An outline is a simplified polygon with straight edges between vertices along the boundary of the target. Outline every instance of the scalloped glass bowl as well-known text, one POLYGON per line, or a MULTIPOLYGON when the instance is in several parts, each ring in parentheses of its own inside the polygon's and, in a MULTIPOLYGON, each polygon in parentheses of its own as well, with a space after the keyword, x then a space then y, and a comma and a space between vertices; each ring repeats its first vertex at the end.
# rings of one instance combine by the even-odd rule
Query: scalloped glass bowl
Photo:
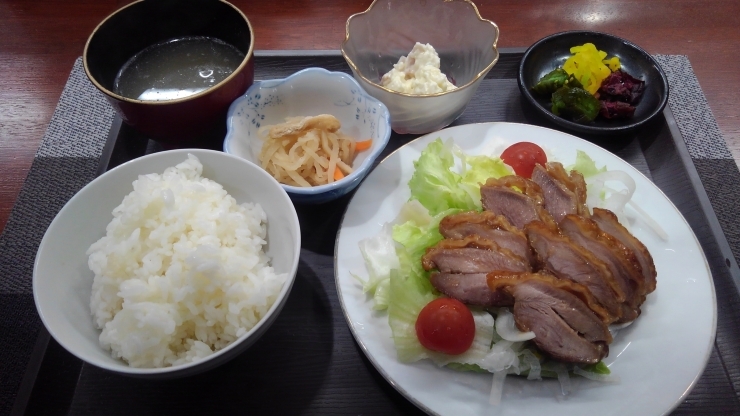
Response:
POLYGON ((323 203, 340 197, 355 189, 370 170, 374 162, 388 143, 391 133, 389 112, 384 104, 366 93, 350 75, 340 72, 331 72, 321 68, 307 68, 284 79, 276 79, 257 82, 247 90, 246 94, 234 101, 228 112, 227 123, 227 133, 223 147, 224 152, 235 155, 260 165, 259 155, 264 140, 257 134, 260 127, 284 122, 286 117, 311 116, 322 114, 333 114, 341 123, 341 132, 360 140, 373 139, 371 148, 357 154, 353 164, 353 172, 340 180, 330 184, 305 188, 281 184, 294 202, 305 203, 323 203))
POLYGON ((500 31, 494 22, 482 18, 474 4, 466 0, 375 0, 366 11, 349 17, 346 26, 346 36, 341 46, 342 53, 353 72, 355 78, 368 93, 383 102, 390 111, 393 130, 399 133, 424 134, 444 128, 461 115, 483 79, 498 60, 499 54, 496 46, 500 31), (408 54, 416 42, 429 43, 436 49, 441 59, 441 71, 459 88, 443 93, 421 96, 395 92, 379 85, 382 75, 391 70, 400 57, 408 54))

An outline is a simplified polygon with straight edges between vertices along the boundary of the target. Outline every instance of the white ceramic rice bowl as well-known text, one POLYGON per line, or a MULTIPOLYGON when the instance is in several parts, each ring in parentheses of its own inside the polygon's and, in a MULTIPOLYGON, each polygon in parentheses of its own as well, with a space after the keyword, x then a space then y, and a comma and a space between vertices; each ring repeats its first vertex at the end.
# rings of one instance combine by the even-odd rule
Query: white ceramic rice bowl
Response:
POLYGON ((182 149, 151 154, 121 165, 105 173, 80 190, 60 211, 48 228, 39 246, 33 271, 33 293, 38 312, 46 328, 58 343, 78 358, 97 367, 126 375, 144 378, 171 378, 192 375, 215 367, 235 357, 252 345, 272 324, 284 305, 294 282, 299 259, 301 242, 300 227, 295 209, 286 193, 272 177, 256 165, 237 157, 212 150, 182 149), (140 174, 158 173, 187 159, 188 153, 197 156, 203 165, 203 177, 217 181, 238 203, 251 202, 259 203, 267 214, 267 243, 265 250, 276 273, 287 273, 287 279, 275 302, 264 317, 248 332, 226 347, 201 360, 176 366, 161 368, 133 368, 123 361, 116 359, 99 345, 98 339, 101 331, 94 326, 90 308, 90 299, 94 274, 89 268, 86 252, 90 245, 105 235, 107 225, 112 219, 112 211, 132 189, 132 183, 140 174))

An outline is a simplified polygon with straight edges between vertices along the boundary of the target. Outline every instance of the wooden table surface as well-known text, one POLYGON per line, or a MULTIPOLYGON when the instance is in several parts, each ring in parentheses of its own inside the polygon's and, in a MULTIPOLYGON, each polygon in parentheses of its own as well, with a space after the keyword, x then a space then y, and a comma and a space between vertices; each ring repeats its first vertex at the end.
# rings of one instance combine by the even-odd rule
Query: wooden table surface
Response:
MULTIPOLYGON (((608 32, 628 39, 654 54, 679 54, 688 56, 723 135, 736 160, 740 160, 740 120, 736 106, 740 89, 740 74, 734 50, 740 43, 740 1, 734 0, 564 0, 558 2, 530 0, 476 0, 481 16, 497 23, 501 32, 499 47, 527 47, 540 38, 559 31, 581 29, 608 32)), ((0 231, 4 227, 45 132, 74 62, 81 55, 88 36, 102 19, 129 1, 122 0, 0 0, 0 231)), ((256 50, 294 49, 338 49, 344 36, 346 18, 353 14, 366 10, 372 0, 285 0, 263 1, 231 0, 248 16, 255 30, 256 50)))

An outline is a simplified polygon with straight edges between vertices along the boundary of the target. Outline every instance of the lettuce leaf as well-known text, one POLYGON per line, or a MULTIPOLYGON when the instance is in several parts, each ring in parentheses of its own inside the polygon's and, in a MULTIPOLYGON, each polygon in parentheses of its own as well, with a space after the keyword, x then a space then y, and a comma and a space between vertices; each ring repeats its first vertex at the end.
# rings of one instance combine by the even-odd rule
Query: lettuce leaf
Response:
POLYGON ((405 247, 409 255, 419 261, 421 257, 425 252, 426 248, 431 247, 443 239, 439 231, 439 224, 442 219, 448 215, 462 211, 459 209, 453 208, 438 213, 432 217, 430 221, 421 225, 412 221, 408 221, 404 223, 393 226, 392 236, 393 240, 405 247))
POLYGON ((498 157, 494 158, 483 156, 466 156, 464 160, 468 165, 461 182, 466 185, 473 186, 477 192, 477 198, 480 199, 480 185, 485 183, 489 177, 498 178, 513 174, 511 168, 507 165, 498 157))
POLYGON ((602 168, 597 168, 595 162, 586 152, 577 149, 576 159, 574 165, 566 167, 566 171, 575 170, 582 174, 586 178, 593 176, 599 173, 606 172, 606 166, 602 166, 602 168))
POLYGON ((392 270, 390 274, 389 285, 388 319, 399 361, 404 362, 412 362, 428 357, 427 351, 419 342, 416 333, 415 326, 416 320, 421 309, 438 296, 434 294, 427 274, 420 265, 416 267, 409 259, 408 253, 403 248, 398 250, 401 268, 392 270))
POLYGON ((414 162, 415 171, 408 184, 411 192, 411 200, 417 200, 429 210, 430 215, 434 216, 439 213, 454 208, 462 210, 481 210, 480 193, 479 186, 491 177, 498 178, 512 173, 509 167, 497 157, 479 156, 470 156, 458 150, 453 151, 451 144, 446 144, 440 139, 436 139, 425 148, 418 160, 414 162))
POLYGON ((450 208, 471 209, 475 208, 475 201, 466 191, 459 187, 462 177, 451 170, 455 165, 455 158, 450 148, 446 146, 441 139, 437 139, 428 145, 418 160, 414 162, 415 171, 408 184, 411 191, 411 200, 416 199, 429 210, 430 215, 435 215, 450 208))

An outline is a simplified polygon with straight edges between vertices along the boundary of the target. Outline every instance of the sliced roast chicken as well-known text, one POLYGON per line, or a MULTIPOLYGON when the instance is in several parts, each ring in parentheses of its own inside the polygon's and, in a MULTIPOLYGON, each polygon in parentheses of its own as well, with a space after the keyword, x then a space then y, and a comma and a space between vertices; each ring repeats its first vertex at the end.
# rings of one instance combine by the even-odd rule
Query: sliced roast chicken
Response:
POLYGON ((575 171, 571 171, 569 175, 560 163, 556 162, 549 162, 544 167, 541 165, 536 165, 532 174, 532 181, 540 187, 543 195, 543 206, 552 217, 556 223, 560 223, 564 216, 569 214, 588 215, 588 209, 586 205, 586 184, 582 175, 575 171))
POLYGON ((532 252, 524 232, 520 229, 515 227, 503 216, 497 215, 490 211, 481 212, 466 212, 447 216, 439 223, 439 230, 442 236, 448 239, 462 239, 472 235, 476 235, 494 242, 501 247, 509 250, 514 254, 530 262, 532 261, 532 252))
POLYGON ((560 223, 560 228, 563 234, 567 236, 573 241, 590 252, 607 267, 618 284, 625 297, 619 322, 628 322, 637 318, 640 313, 640 306, 643 302, 646 294, 644 280, 640 266, 633 251, 624 246, 620 241, 600 229, 595 221, 575 215, 567 215, 560 223))
POLYGON ((504 217, 513 225, 519 229, 523 229, 526 224, 532 221, 539 220, 551 227, 556 228, 556 224, 550 214, 544 208, 544 196, 539 185, 528 179, 513 175, 497 179, 491 178, 480 188, 482 205, 485 210, 504 217))
POLYGON ((441 272, 462 273, 485 273, 495 270, 520 271, 531 271, 531 265, 527 260, 514 254, 511 250, 501 247, 492 241, 476 235, 471 235, 461 239, 444 239, 436 245, 428 249, 422 259, 422 265, 427 270, 437 269, 441 272))
POLYGON ((656 288, 656 271, 652 257, 646 247, 618 222, 616 215, 605 209, 594 208, 591 214, 586 204, 586 184, 581 174, 575 171, 567 172, 559 162, 535 166, 531 180, 513 175, 497 179, 491 178, 480 189, 483 212, 465 212, 448 216, 440 222, 439 230, 444 239, 426 252, 422 259, 423 268, 431 272, 430 281, 439 292, 472 306, 485 307, 511 307, 519 330, 535 332, 533 342, 545 353, 558 360, 574 363, 597 363, 609 353, 608 345, 612 340, 608 330, 608 324, 629 322, 637 318, 645 297, 656 288))
POLYGON ((653 259, 646 247, 623 226, 619 223, 616 215, 612 212, 606 209, 594 208, 591 218, 606 233, 617 239, 625 246, 632 251, 640 265, 644 280, 644 289, 646 293, 650 293, 654 291, 656 287, 656 280, 657 274, 653 259))
POLYGON ((580 284, 587 288, 608 312, 605 320, 610 323, 620 320, 622 316, 622 305, 625 300, 625 293, 606 264, 591 253, 565 236, 552 231, 539 222, 532 222, 526 226, 526 231, 529 241, 535 252, 541 269, 546 271, 561 279, 572 281, 580 284))
POLYGON ((535 335, 534 341, 538 348, 556 359, 566 362, 589 364, 597 363, 608 354, 608 345, 612 340, 608 327, 600 317, 587 305, 594 302, 589 292, 580 285, 558 279, 552 275, 540 273, 526 273, 518 274, 493 272, 488 275, 488 285, 493 292, 504 291, 513 297, 513 313, 517 327, 523 331, 532 331, 535 335))
POLYGON ((490 272, 498 270, 517 272, 531 272, 531 265, 528 260, 515 254, 510 250, 478 235, 472 234, 460 239, 449 238, 428 249, 426 253, 422 258, 422 266, 427 270, 437 270, 430 275, 431 284, 439 291, 466 304, 485 307, 499 306, 501 302, 500 296, 492 292, 488 287, 486 281, 486 275, 490 272))

